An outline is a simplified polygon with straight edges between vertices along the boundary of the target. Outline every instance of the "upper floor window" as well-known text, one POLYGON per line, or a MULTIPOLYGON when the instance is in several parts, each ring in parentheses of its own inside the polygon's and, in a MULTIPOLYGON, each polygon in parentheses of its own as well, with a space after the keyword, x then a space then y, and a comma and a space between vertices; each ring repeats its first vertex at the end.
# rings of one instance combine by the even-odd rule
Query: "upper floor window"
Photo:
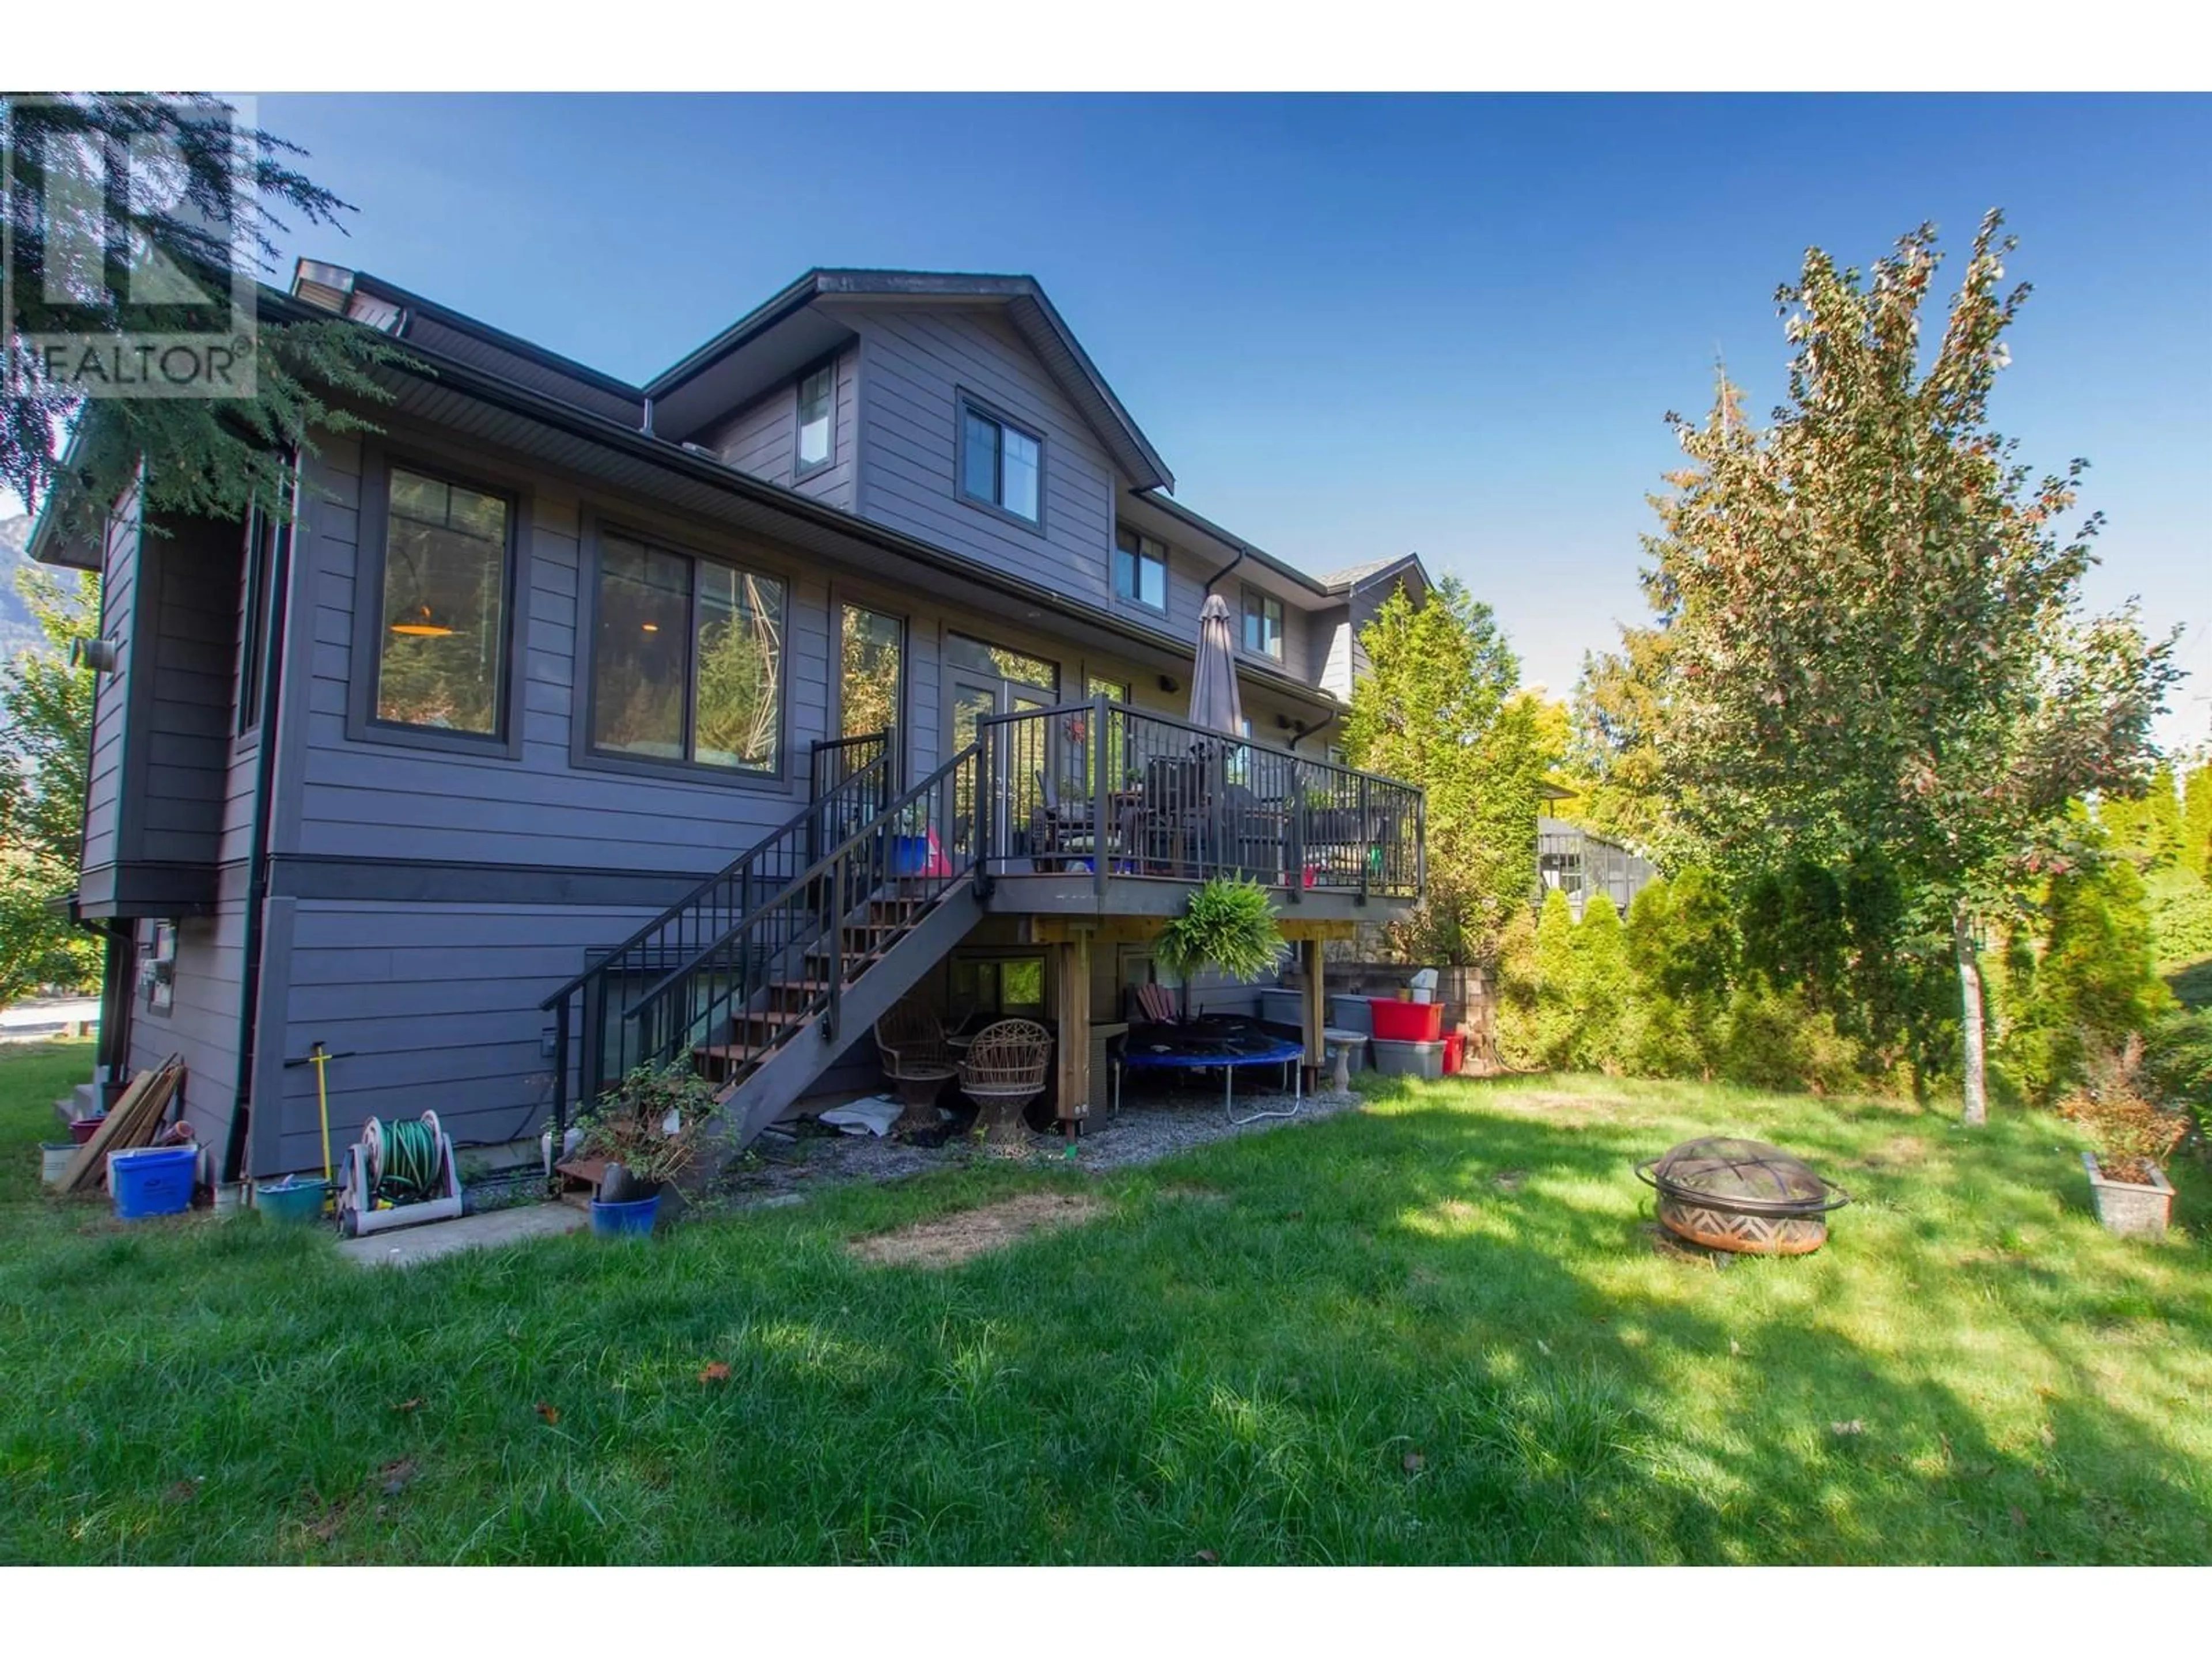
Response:
POLYGON ((796 474, 802 476, 830 465, 834 458, 834 416, 836 364, 827 362, 801 378, 798 389, 796 474))
POLYGON ((773 774, 781 764, 781 685, 785 590, 781 580, 614 535, 602 540, 596 580, 591 695, 591 748, 603 754, 773 774))
POLYGON ((962 401, 959 471, 961 493, 969 500, 997 508, 1032 526, 1040 524, 1042 439, 966 400, 962 401))
POLYGON ((1243 647, 1246 651, 1281 660, 1284 654, 1283 642, 1285 614, 1281 599, 1247 586, 1243 596, 1243 647))
POLYGON ((390 466, 380 616, 372 708, 377 722, 489 738, 500 736, 507 672, 507 617, 512 512, 508 499, 396 465, 390 466))
POLYGON ((1120 598, 1160 611, 1166 610, 1167 558, 1165 545, 1128 527, 1117 528, 1114 559, 1115 590, 1120 598))

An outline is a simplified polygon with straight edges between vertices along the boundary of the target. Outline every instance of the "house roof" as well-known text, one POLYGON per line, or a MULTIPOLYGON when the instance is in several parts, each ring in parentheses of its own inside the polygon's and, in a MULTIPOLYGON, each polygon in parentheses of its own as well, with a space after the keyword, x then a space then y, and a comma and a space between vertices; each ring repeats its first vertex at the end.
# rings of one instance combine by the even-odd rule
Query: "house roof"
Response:
POLYGON ((1134 499, 1159 510, 1206 535, 1243 557, 1248 558, 1285 577, 1314 596, 1326 596, 1328 591, 1319 579, 1255 545, 1157 489, 1135 493, 1134 499))
POLYGON ((656 422, 680 439, 729 402, 728 387, 767 380, 793 370, 834 343, 842 329, 811 310, 819 300, 997 306, 1139 489, 1173 488, 1173 475, 1032 276, 817 267, 680 360, 641 388, 655 406, 656 422))
MULTIPOLYGON (((289 295, 263 288, 264 310, 341 315, 388 333, 428 357, 460 365, 676 447, 758 385, 799 368, 850 336, 848 329, 813 308, 817 301, 995 304, 1097 430, 1133 482, 1132 498, 1159 510, 1323 602, 1347 592, 1343 573, 1321 579, 1266 551, 1172 499, 1173 477, 1032 276, 818 268, 808 272, 643 386, 635 386, 368 272, 302 258, 289 295)), ((96 550, 59 548, 40 513, 32 554, 54 562, 96 562, 96 550)), ((1419 562, 1411 555, 1354 568, 1377 574, 1419 562)))
POLYGON ((1319 578, 1322 585, 1330 593, 1349 593, 1394 576, 1401 576, 1409 571, 1417 575, 1425 589, 1435 586, 1418 554, 1407 554, 1380 558, 1340 569, 1319 578))
MULTIPOLYGON (((619 461, 629 487, 640 489, 649 477, 670 481, 649 491, 673 504, 723 502, 749 526, 829 557, 851 557, 857 547, 881 550, 1041 610, 1048 609, 1176 662, 1187 661, 1191 641, 936 544, 861 518, 736 468, 714 455, 645 429, 636 422, 582 406, 574 398, 410 337, 406 346, 422 366, 417 372, 394 368, 376 371, 378 378, 400 389, 398 412, 446 422, 491 442, 513 442, 526 432, 545 434, 562 447, 573 465, 577 441, 619 461)), ((1252 683, 1291 700, 1325 709, 1339 707, 1332 695, 1269 665, 1246 661, 1238 669, 1252 683)), ((262 315, 276 322, 327 314, 328 307, 264 288, 260 294, 262 315)))

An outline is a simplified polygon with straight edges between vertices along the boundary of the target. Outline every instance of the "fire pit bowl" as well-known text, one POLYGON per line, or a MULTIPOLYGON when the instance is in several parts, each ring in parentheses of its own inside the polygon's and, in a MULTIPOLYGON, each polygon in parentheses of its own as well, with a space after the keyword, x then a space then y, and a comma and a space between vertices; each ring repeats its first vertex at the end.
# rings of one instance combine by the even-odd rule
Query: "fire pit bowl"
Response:
POLYGON ((1850 1202, 1849 1193, 1820 1177, 1802 1161, 1768 1144, 1731 1137, 1707 1137, 1680 1144, 1662 1157, 1635 1165, 1637 1176, 1656 1189, 1657 1220, 1671 1232, 1700 1246, 1734 1252, 1776 1255, 1802 1255, 1816 1250, 1827 1240, 1826 1213, 1850 1202))

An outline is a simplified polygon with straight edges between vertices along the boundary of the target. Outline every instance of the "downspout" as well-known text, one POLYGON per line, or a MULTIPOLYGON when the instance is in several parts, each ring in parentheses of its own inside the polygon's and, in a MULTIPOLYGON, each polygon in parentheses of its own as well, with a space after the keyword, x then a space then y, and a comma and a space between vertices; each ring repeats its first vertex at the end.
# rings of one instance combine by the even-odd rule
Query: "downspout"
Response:
POLYGON ((1234 557, 1206 579, 1201 588, 1202 598, 1212 593, 1215 584, 1239 567, 1246 558, 1249 550, 1240 544, 1234 557))
POLYGON ((1285 747, 1288 750, 1296 751, 1299 743, 1308 737, 1327 730, 1339 721, 1343 711, 1340 708, 1331 710, 1326 718, 1310 726, 1300 724, 1285 747))
MULTIPOLYGON (((258 1003, 262 967, 263 908, 267 896, 267 847, 282 696, 283 647, 288 629, 290 577, 299 522, 300 460, 296 450, 291 458, 290 508, 279 549, 270 561, 269 608, 262 647, 264 653, 254 796, 247 864, 248 883, 245 903, 237 1085, 220 1179, 233 1182, 241 1178, 247 1140, 258 1038, 258 1003)), ((248 558, 258 558, 258 548, 248 550, 248 558)))

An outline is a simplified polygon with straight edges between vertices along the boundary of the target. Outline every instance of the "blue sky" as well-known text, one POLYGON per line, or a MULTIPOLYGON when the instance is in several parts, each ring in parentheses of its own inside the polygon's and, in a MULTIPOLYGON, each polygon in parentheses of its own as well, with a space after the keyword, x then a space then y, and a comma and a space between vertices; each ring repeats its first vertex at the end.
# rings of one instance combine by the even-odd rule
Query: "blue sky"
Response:
POLYGON ((2038 289, 2015 331, 1996 413, 2038 467, 2090 458, 2088 500, 2110 520, 2089 598, 2101 608, 2139 592, 2155 626, 2186 624, 2191 665, 2166 739, 2197 740, 2211 718, 2212 562, 2203 509, 2212 434, 2212 100, 2009 97, 959 98, 264 97, 263 124, 312 151, 307 171, 359 207, 346 236, 317 231, 289 249, 360 266, 617 374, 644 378, 815 264, 1019 271, 1036 275, 1178 477, 1180 499, 1279 555, 1316 570, 1412 549, 1494 605, 1534 678, 1564 691, 1588 650, 1643 613, 1636 579, 1650 492, 1677 456, 1661 416, 1703 408, 1719 355, 1764 411, 1778 396, 1786 354, 1771 295, 1813 242, 1863 266, 1910 226, 1932 218, 1960 255, 1983 210, 2002 204, 2022 244, 2009 271, 2038 289))

